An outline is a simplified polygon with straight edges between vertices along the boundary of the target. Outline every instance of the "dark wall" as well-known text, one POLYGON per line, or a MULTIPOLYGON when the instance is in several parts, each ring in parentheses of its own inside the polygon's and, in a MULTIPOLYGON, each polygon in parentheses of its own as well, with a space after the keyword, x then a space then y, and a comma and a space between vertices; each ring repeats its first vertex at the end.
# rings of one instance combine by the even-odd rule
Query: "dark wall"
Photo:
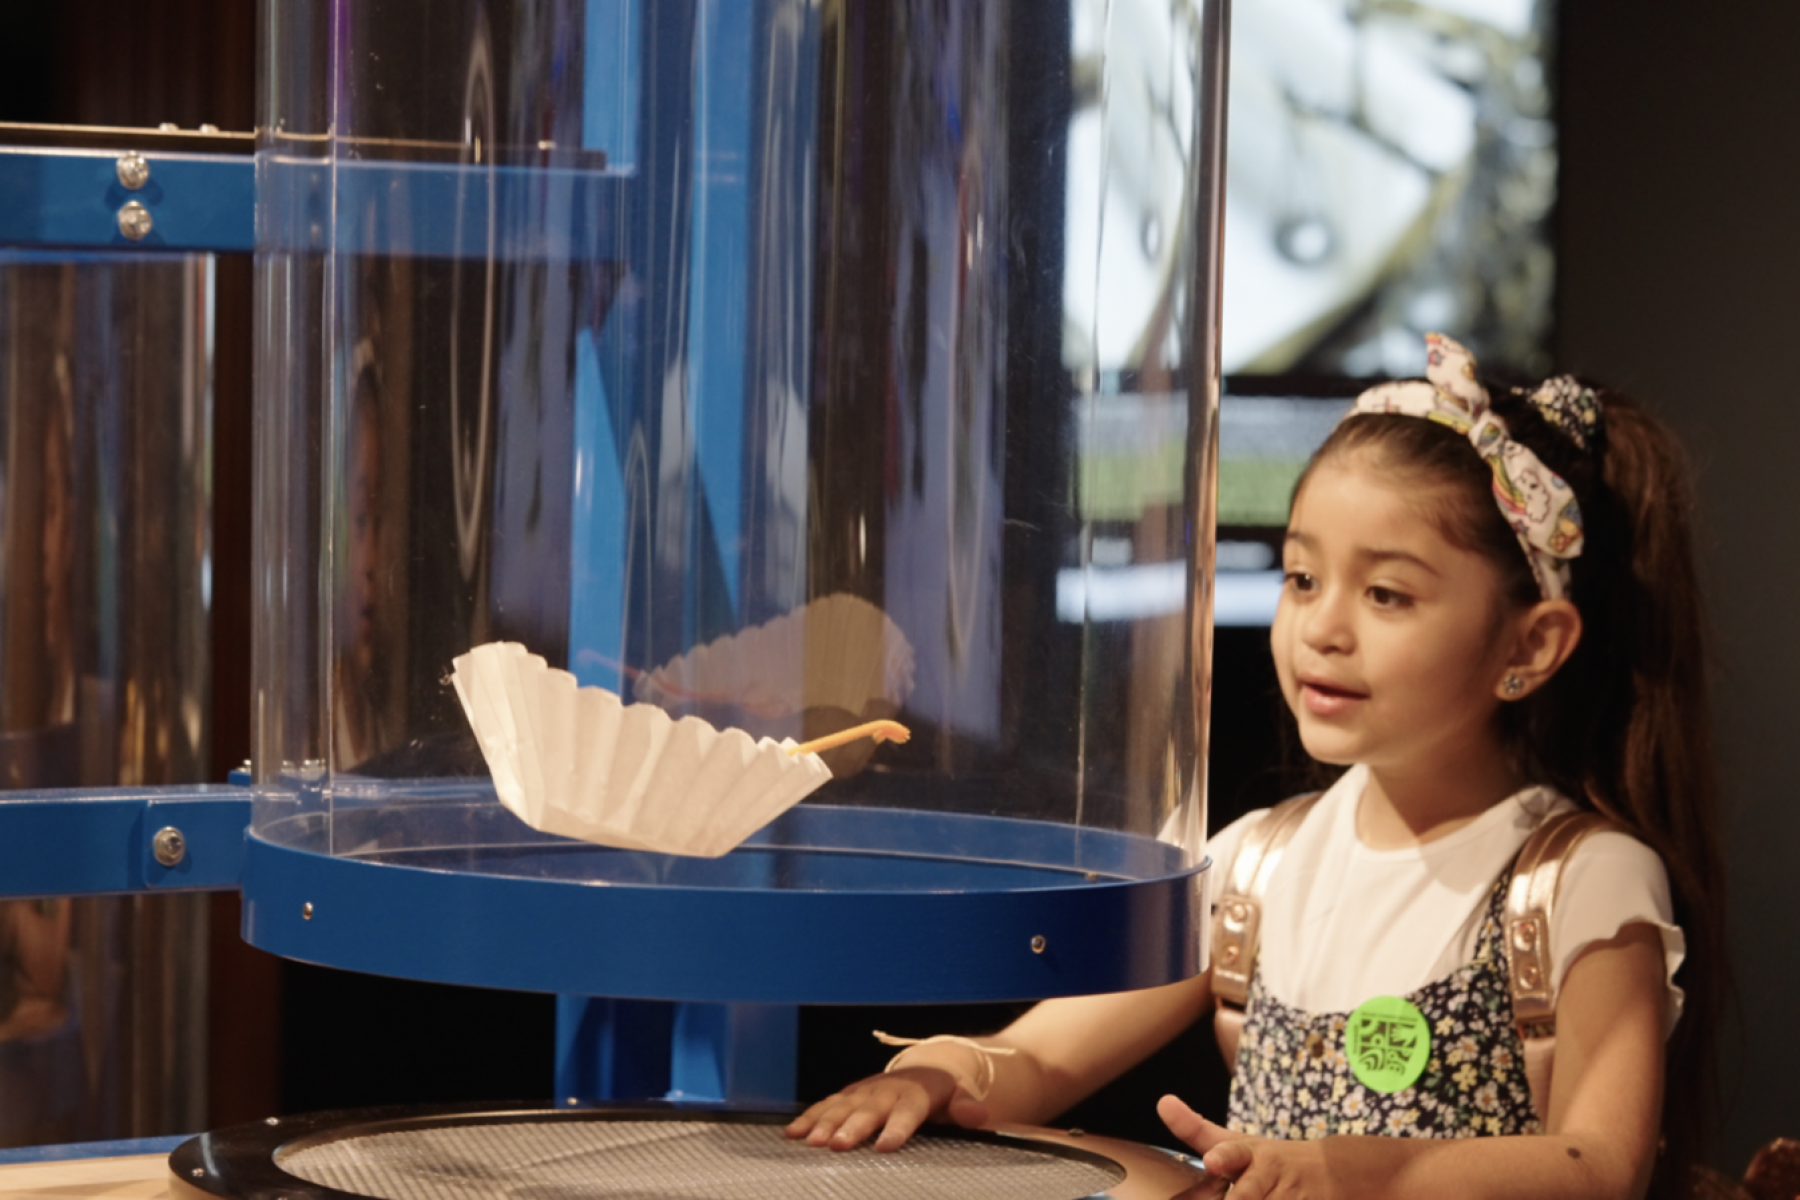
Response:
POLYGON ((1800 873, 1800 811, 1790 754, 1800 731, 1793 689, 1800 676, 1800 534, 1794 523, 1800 512, 1800 404, 1792 354, 1800 314, 1800 81, 1791 58, 1800 41, 1800 6, 1790 3, 1678 4, 1671 0, 1571 0, 1564 4, 1559 363, 1639 395, 1676 424, 1699 464, 1704 569, 1721 662, 1717 722, 1726 773, 1731 926, 1742 1021, 1727 1037, 1725 1166, 1741 1167, 1751 1148, 1777 1135, 1800 1136, 1800 873))

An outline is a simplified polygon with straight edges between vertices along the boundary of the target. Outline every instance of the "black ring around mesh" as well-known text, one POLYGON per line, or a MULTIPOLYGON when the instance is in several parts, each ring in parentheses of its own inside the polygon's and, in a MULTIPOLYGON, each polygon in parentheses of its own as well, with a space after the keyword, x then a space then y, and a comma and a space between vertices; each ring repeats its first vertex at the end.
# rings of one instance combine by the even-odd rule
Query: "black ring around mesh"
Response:
POLYGON ((1016 1146, 920 1135, 896 1153, 823 1151, 786 1138, 778 1126, 700 1121, 630 1120, 595 1122, 526 1122, 400 1129, 299 1146, 276 1157, 279 1168, 309 1182, 380 1200, 472 1200, 503 1196, 520 1200, 723 1200, 1080 1200, 1118 1185, 1127 1173, 1109 1160, 1086 1161, 1016 1146))

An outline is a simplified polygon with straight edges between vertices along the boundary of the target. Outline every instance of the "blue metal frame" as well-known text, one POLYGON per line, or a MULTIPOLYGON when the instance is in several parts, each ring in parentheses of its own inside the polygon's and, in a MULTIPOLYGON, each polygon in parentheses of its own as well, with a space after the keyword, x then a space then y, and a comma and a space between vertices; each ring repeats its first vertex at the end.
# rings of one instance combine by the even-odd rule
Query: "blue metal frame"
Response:
POLYGON ((128 190, 118 181, 117 152, 0 147, 0 245, 190 252, 249 252, 255 249, 255 175, 253 162, 244 156, 145 152, 151 178, 140 190, 128 190), (154 221, 152 231, 140 241, 131 241, 120 232, 117 212, 132 200, 146 207, 154 221))
POLYGON ((153 891, 235 890, 240 886, 244 862, 244 836, 251 817, 251 799, 243 789, 224 784, 187 786, 72 790, 27 790, 0 792, 0 898, 113 894, 153 891), (156 860, 151 844, 157 832, 167 826, 180 830, 186 851, 175 867, 164 867, 156 860))
POLYGON ((808 805, 792 810, 725 859, 703 860, 615 851, 557 839, 475 843, 360 857, 325 854, 316 842, 316 821, 298 816, 264 824, 250 836, 244 876, 245 936, 250 943, 278 955, 341 968, 438 982, 622 998, 770 1004, 960 1002, 1030 999, 1157 986, 1198 972, 1205 917, 1204 867, 1180 865, 1178 853, 1153 839, 992 817, 808 805))

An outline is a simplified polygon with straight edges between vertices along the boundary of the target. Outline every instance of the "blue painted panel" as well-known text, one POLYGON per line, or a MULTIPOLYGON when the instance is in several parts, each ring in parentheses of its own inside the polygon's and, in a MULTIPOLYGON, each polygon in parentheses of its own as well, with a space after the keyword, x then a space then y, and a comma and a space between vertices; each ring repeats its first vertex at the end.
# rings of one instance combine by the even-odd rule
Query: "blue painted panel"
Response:
POLYGON ((640 50, 641 13, 639 0, 587 0, 583 96, 582 143, 585 149, 605 151, 611 166, 627 171, 637 162, 637 136, 641 79, 640 50))
POLYGON ((238 887, 243 860, 245 832, 251 817, 251 800, 244 790, 226 785, 197 785, 189 787, 14 791, 0 794, 0 898, 112 894, 157 890, 224 890, 238 887), (188 846, 187 858, 173 869, 156 864, 149 845, 156 831, 166 825, 179 827, 188 846))
POLYGON ((0 148, 0 245, 94 247, 137 250, 247 252, 255 247, 255 184, 253 164, 243 156, 151 153, 144 156, 151 166, 150 181, 140 190, 128 191, 117 181, 117 155, 109 152, 0 148), (133 199, 144 206, 153 218, 153 231, 141 241, 131 241, 118 232, 117 211, 133 199))
POLYGON ((735 611, 739 594, 742 531, 741 502, 745 398, 747 309, 749 301, 750 190, 752 166, 752 77, 756 5, 739 0, 699 0, 695 23, 694 121, 688 324, 685 345, 695 455, 701 502, 708 512, 726 589, 725 603, 735 611))
MULTIPOLYGON (((283 956, 365 972, 462 984, 614 997, 779 1004, 940 1002, 1027 999, 1154 986, 1188 978, 1198 970, 1204 905, 1204 866, 1141 878, 1088 880, 1080 866, 1066 868, 1061 884, 957 890, 780 887, 790 865, 836 854, 831 848, 786 849, 773 871, 766 854, 745 873, 773 880, 773 886, 702 887, 518 877, 475 869, 440 870, 320 855, 278 844, 289 833, 278 823, 251 837, 245 871, 245 937, 253 944, 283 956)), ((954 840, 916 862, 926 878, 954 855, 954 840)), ((1064 830, 1063 860, 1081 860, 1076 842, 1097 843, 1096 834, 1064 830)), ((658 879, 663 856, 615 855, 644 860, 640 879, 658 879)), ((987 819, 936 816, 932 822, 962 821, 964 834, 987 819)), ((981 863, 961 861, 954 865, 966 882, 981 863)), ((913 814, 884 813, 890 830, 913 814)))
POLYGON ((676 1005, 669 1100, 711 1102, 760 1107, 793 1103, 796 1097, 798 1049, 798 1008, 791 1005, 690 1003, 676 1005))
POLYGON ((625 176, 613 170, 308 159, 262 154, 257 161, 260 236, 263 247, 291 251, 426 257, 491 257, 506 261, 603 261, 617 257, 625 176), (546 211, 567 213, 566 221, 544 221, 546 211))
POLYGON ((670 1045, 676 1006, 664 1001, 612 999, 565 995, 557 998, 555 1094, 559 1106, 611 1100, 637 1100, 662 1097, 669 1091, 671 1068, 670 1045))

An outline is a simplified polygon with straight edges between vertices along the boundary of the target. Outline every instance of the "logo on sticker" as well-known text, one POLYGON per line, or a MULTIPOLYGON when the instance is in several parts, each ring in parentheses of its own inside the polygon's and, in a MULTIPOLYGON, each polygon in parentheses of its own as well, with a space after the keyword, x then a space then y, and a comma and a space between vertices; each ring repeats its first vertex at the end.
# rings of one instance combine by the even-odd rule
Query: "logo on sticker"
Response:
POLYGON ((1430 1057, 1431 1038, 1429 1023, 1418 1009, 1404 998, 1384 996, 1368 1000, 1351 1014, 1346 1026, 1346 1054, 1353 1073, 1364 1086, 1379 1093, 1390 1094, 1412 1086, 1423 1074, 1430 1057))

